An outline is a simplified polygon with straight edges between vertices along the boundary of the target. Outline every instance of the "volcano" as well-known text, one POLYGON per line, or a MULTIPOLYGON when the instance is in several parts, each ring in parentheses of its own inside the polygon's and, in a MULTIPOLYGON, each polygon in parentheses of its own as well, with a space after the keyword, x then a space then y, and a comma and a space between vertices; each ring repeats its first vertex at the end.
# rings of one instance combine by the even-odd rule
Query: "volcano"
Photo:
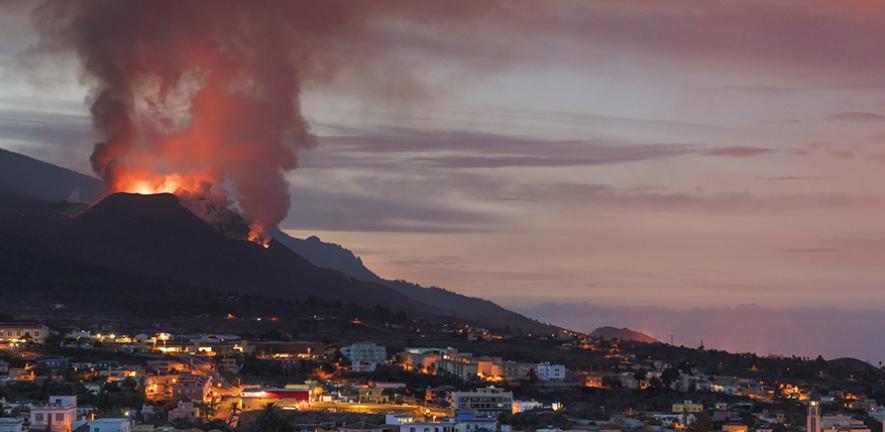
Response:
POLYGON ((180 204, 178 198, 170 194, 145 195, 118 193, 107 196, 90 207, 74 211, 63 211, 55 206, 24 198, 7 198, 0 215, 2 242, 37 253, 63 258, 72 263, 94 266, 128 274, 173 281, 233 293, 258 293, 264 296, 292 300, 305 300, 311 296, 328 299, 348 299, 370 307, 379 304, 403 310, 429 312, 433 309, 382 285, 363 282, 335 271, 316 267, 281 244, 271 243, 267 249, 255 243, 229 238, 208 225, 180 204))
POLYGON ((471 298, 437 288, 426 288, 400 281, 384 280, 362 266, 362 272, 329 264, 321 255, 331 252, 338 262, 360 261, 347 250, 315 240, 299 246, 298 241, 279 231, 267 248, 244 239, 242 221, 230 220, 223 226, 211 225, 196 215, 175 195, 118 193, 109 195, 91 205, 61 201, 70 194, 72 185, 93 192, 98 181, 94 178, 9 152, 0 152, 0 166, 6 158, 21 174, 35 170, 40 174, 27 176, 42 180, 25 189, 12 176, 0 171, 0 296, 23 305, 35 302, 53 303, 66 298, 70 303, 87 297, 97 305, 108 303, 111 297, 133 305, 153 304, 161 308, 172 302, 205 301, 206 293, 234 296, 254 296, 292 302, 316 299, 356 305, 369 309, 378 306, 416 316, 460 319, 492 327, 550 330, 554 328, 507 310, 486 300, 471 298))

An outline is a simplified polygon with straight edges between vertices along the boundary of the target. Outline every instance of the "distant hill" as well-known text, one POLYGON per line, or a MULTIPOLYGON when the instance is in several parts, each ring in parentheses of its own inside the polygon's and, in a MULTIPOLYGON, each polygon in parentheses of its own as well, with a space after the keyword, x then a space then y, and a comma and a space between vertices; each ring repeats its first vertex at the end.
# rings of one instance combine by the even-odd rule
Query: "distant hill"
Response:
POLYGON ((647 343, 660 342, 654 338, 643 333, 626 328, 604 327, 599 327, 589 334, 592 337, 608 340, 615 339, 647 343))
POLYGON ((0 188, 48 201, 66 201, 90 203, 96 201, 104 194, 104 186, 101 180, 0 148, 0 188))
POLYGON ((364 281, 381 282, 383 280, 363 264, 362 260, 351 251, 339 244, 324 242, 316 236, 310 236, 305 239, 292 237, 278 229, 271 233, 275 240, 288 247, 314 264, 320 267, 334 269, 350 275, 364 281))
POLYGON ((845 373, 857 374, 868 373, 879 371, 879 369, 867 362, 855 358, 847 357, 843 357, 830 360, 827 361, 827 365, 830 369, 845 373))
POLYGON ((383 284, 414 300, 442 309, 456 316, 499 327, 508 327, 512 328, 554 330, 555 328, 506 309, 488 300, 475 297, 470 297, 438 287, 425 287, 408 281, 384 279, 368 269, 360 258, 350 250, 338 244, 324 242, 314 235, 304 239, 296 238, 278 230, 273 233, 274 239, 296 252, 318 266, 337 270, 364 281, 383 284))

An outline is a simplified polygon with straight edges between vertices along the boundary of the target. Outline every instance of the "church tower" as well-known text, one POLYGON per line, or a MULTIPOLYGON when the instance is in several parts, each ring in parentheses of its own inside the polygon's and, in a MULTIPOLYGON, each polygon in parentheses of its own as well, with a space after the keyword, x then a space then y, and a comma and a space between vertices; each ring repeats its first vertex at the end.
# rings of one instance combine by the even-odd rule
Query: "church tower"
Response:
POLYGON ((821 419, 820 408, 820 401, 813 400, 808 402, 807 425, 807 432, 821 432, 821 428, 820 423, 821 419))

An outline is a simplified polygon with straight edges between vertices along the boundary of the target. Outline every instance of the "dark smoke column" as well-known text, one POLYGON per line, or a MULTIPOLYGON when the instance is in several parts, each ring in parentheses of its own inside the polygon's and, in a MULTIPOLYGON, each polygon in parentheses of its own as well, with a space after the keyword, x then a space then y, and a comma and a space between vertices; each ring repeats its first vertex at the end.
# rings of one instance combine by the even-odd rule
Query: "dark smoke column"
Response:
POLYGON ((254 230, 250 236, 259 243, 268 241, 267 229, 277 226, 287 215, 290 199, 285 174, 296 167, 298 151, 312 146, 314 141, 297 99, 304 80, 323 78, 336 68, 320 54, 335 41, 353 38, 362 28, 373 2, 304 1, 174 0, 127 1, 123 0, 46 0, 35 10, 34 17, 43 37, 41 45, 44 50, 74 50, 80 58, 85 80, 93 86, 89 99, 94 125, 102 140, 95 147, 91 160, 95 171, 115 191, 203 194, 227 202, 234 201, 254 230))

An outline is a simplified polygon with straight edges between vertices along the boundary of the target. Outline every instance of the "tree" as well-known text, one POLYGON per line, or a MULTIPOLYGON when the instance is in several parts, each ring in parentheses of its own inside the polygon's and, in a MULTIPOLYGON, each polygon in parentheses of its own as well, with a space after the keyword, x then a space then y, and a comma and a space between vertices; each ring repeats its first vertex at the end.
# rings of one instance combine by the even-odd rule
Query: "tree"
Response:
POLYGON ((291 432, 295 430, 280 413, 278 408, 272 403, 270 403, 265 406, 257 417, 255 421, 248 430, 258 432, 291 432))
POLYGON ((241 412, 240 404, 237 402, 231 402, 229 414, 227 421, 227 425, 233 425, 238 418, 241 412))
POLYGON ((678 380, 680 375, 679 370, 672 368, 666 368, 661 374, 661 380, 665 387, 671 388, 672 384, 678 380))
POLYGON ((709 432, 713 430, 713 422, 711 417, 705 411, 701 411, 695 415, 695 419, 687 428, 687 432, 709 432))

